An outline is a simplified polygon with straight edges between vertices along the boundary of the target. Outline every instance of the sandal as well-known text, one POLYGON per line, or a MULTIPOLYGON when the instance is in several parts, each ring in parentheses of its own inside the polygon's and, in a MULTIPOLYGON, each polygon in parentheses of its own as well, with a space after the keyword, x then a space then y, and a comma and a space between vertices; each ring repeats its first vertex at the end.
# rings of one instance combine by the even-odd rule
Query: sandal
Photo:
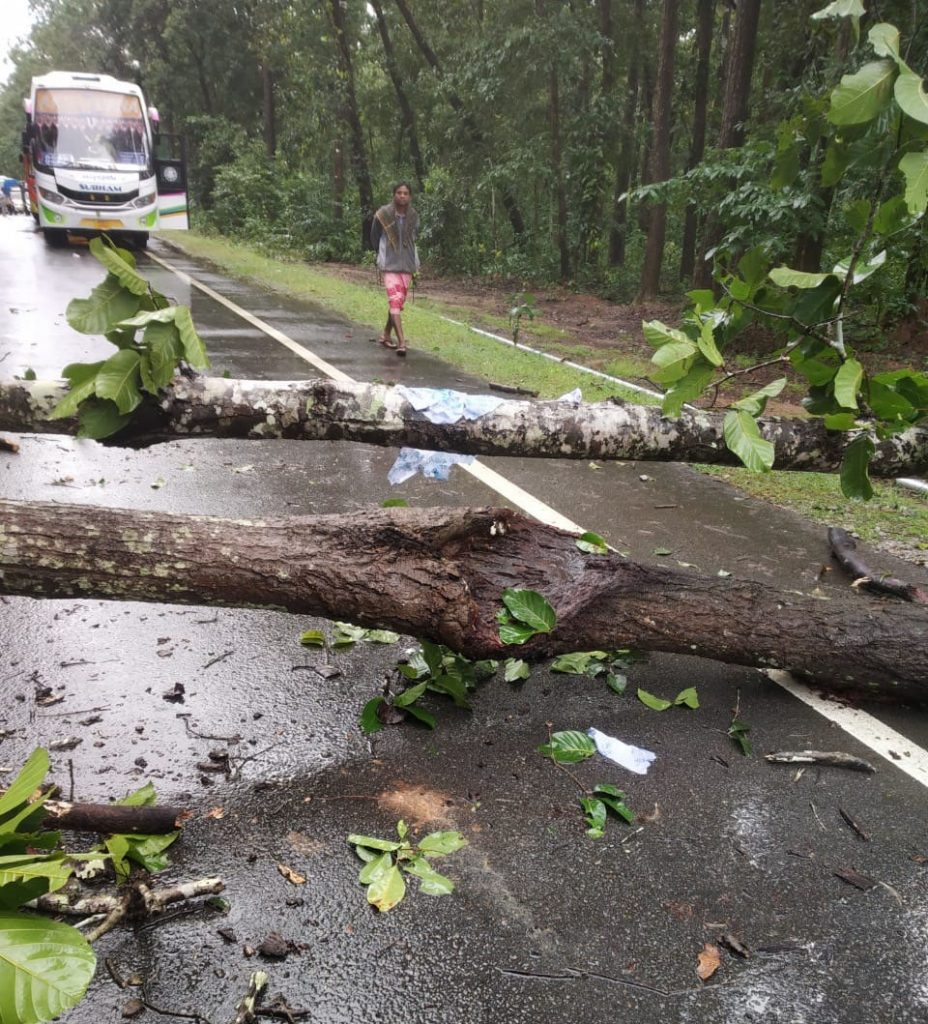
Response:
POLYGON ((389 349, 395 350, 399 346, 392 339, 381 336, 379 340, 380 344, 389 349))
POLYGON ((396 350, 396 355, 400 357, 406 357, 407 353, 407 347, 400 347, 395 345, 392 347, 396 350))

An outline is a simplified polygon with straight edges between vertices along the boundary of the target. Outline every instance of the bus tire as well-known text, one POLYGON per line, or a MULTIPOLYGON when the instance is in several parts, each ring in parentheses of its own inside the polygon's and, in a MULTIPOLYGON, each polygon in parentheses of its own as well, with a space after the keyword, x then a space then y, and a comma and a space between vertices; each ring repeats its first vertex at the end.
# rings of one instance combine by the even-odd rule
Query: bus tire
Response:
POLYGON ((149 232, 135 232, 130 236, 132 244, 137 251, 143 251, 147 249, 149 238, 149 232))
POLYGON ((55 248, 63 247, 67 241, 67 230, 58 228, 42 228, 45 243, 49 246, 55 248))

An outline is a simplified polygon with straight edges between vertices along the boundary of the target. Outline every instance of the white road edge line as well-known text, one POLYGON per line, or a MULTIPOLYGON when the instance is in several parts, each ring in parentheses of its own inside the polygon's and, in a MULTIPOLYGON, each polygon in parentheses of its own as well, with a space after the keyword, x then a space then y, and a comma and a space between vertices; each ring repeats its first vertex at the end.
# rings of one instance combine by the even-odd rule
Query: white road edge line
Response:
MULTIPOLYGON (((866 712, 841 706, 821 699, 804 684, 787 672, 767 669, 767 676, 798 699, 841 727, 849 734, 917 781, 928 788, 928 752, 866 712), (903 755, 899 761, 890 752, 903 755)), ((472 465, 462 467, 475 478, 532 517, 545 524, 571 532, 582 533, 583 528, 476 459, 472 465)), ((198 289, 274 339, 330 377, 346 382, 356 382, 353 378, 252 314, 179 269, 149 252, 147 256, 189 285, 198 289)))

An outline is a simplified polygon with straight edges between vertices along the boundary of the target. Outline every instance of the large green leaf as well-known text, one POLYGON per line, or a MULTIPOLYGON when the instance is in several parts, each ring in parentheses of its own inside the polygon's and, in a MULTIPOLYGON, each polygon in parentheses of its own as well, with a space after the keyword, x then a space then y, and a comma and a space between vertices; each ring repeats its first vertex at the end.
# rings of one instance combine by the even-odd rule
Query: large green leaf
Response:
POLYGON ((116 250, 98 237, 91 240, 90 245, 90 251, 95 257, 120 283, 126 290, 136 296, 143 296, 149 291, 149 282, 135 270, 132 255, 123 250, 116 250))
POLYGON ((560 763, 578 763, 596 754, 596 746, 592 739, 584 733, 576 730, 566 730, 552 733, 549 742, 538 747, 538 752, 560 763))
POLYGON ((549 632, 554 629, 556 622, 556 615, 554 610, 550 605, 541 595, 534 591, 525 589, 507 588, 502 595, 502 601, 511 615, 520 622, 532 627, 536 632, 549 632))
POLYGON ((525 643, 539 632, 532 627, 521 623, 505 623, 500 625, 498 633, 500 641, 505 645, 521 645, 525 643))
POLYGON ((124 415, 133 411, 143 399, 139 389, 140 377, 140 353, 134 350, 121 350, 104 362, 97 374, 95 390, 98 397, 112 400, 120 413, 124 415))
POLYGON ((812 289, 824 283, 831 275, 827 273, 818 273, 799 271, 785 266, 781 266, 772 269, 769 274, 770 279, 777 285, 781 287, 796 287, 800 289, 812 289))
POLYGON ((121 414, 113 401, 91 398, 82 403, 79 415, 79 426, 78 436, 91 438, 98 440, 115 434, 129 422, 130 416, 126 414, 121 414))
POLYGON ((0 1024, 35 1024, 55 1018, 78 1003, 84 994, 94 974, 96 959, 92 949, 82 935, 69 925, 19 913, 0 913, 0 1024))
MULTIPOLYGON (((665 394, 661 407, 664 415, 670 417, 678 417, 684 404, 699 397, 713 379, 715 367, 705 359, 701 358, 692 362, 689 368, 676 380, 665 394)), ((654 379, 657 380, 658 374, 653 374, 654 379)))
POLYGON ((104 281, 93 289, 88 299, 71 299, 66 310, 66 317, 69 324, 73 329, 86 334, 105 334, 138 311, 140 303, 139 296, 127 291, 113 274, 108 274, 104 281))
POLYGON ((692 347, 692 340, 681 330, 668 327, 660 321, 643 321, 642 328, 645 338, 651 345, 658 349, 668 344, 675 343, 686 343, 692 347))
POLYGON ((429 856, 444 857, 468 845, 468 840, 458 831, 433 832, 424 837, 418 845, 418 851, 429 856))
POLYGON ((403 870, 420 879, 420 890, 424 893, 430 895, 447 895, 454 891, 454 883, 445 876, 437 872, 424 857, 418 857, 409 862, 403 864, 403 870))
POLYGON ((186 360, 194 369, 205 369, 209 367, 209 361, 204 344, 195 329, 189 308, 185 306, 177 306, 176 311, 175 322, 178 329, 186 360))
POLYGON ((763 414, 768 398, 775 397, 779 395, 787 383, 787 378, 783 377, 775 380, 749 395, 733 403, 733 408, 742 409, 753 416, 759 416, 763 414))
POLYGON ((0 819, 7 818, 20 807, 39 786, 47 774, 49 767, 49 760, 47 751, 43 748, 37 748, 32 752, 22 768, 0 798, 0 819))
POLYGON ((142 786, 131 792, 116 802, 119 806, 154 806, 157 801, 157 797, 154 785, 150 780, 142 786))
POLYGON ((849 125, 869 122, 887 107, 892 97, 894 83, 898 70, 895 61, 885 59, 866 63, 856 74, 843 76, 839 85, 831 93, 831 104, 828 115, 830 121, 837 125, 849 125))
POLYGON ((905 199, 909 213, 914 214, 925 212, 928 201, 928 150, 917 153, 907 153, 899 162, 899 168, 906 180, 905 199))
POLYGON ((895 82, 894 91, 895 99, 905 114, 922 124, 928 124, 928 95, 925 90, 923 80, 914 72, 907 68, 903 68, 895 82))
POLYGON ((755 472, 767 472, 773 467, 775 451, 772 443, 761 437, 757 424, 751 415, 743 410, 733 410, 726 413, 723 425, 723 431, 727 447, 738 456, 746 467, 755 472))
POLYGON ((646 706, 656 711, 663 711, 671 707, 673 702, 657 696, 639 687, 637 693, 638 699, 646 706))
POLYGON ((383 861, 381 869, 375 873, 368 887, 367 896, 368 902, 375 906, 380 911, 385 913, 398 904, 405 896, 406 886, 400 869, 394 864, 387 864, 383 861))
POLYGON ((869 477, 869 464, 875 449, 871 438, 866 434, 861 434, 850 443, 845 450, 840 469, 841 490, 846 497, 870 501, 873 495, 873 489, 869 477))
POLYGON ((900 37, 899 30, 893 25, 881 22, 872 26, 868 33, 868 39, 878 57, 889 57, 899 63, 901 59, 899 47, 900 43, 900 37))
POLYGON ((72 867, 65 861, 63 853, 49 855, 12 855, 0 856, 0 887, 19 881, 27 881, 40 878, 44 882, 43 892, 54 892, 66 884, 72 872, 72 867))
POLYGON ((714 366, 721 366, 724 360, 716 344, 713 329, 714 323, 708 320, 702 322, 700 334, 696 342, 700 351, 707 360, 714 366))
POLYGON ((143 341, 148 357, 147 364, 150 378, 145 388, 155 393, 169 384, 174 375, 176 366, 182 351, 178 332, 174 322, 166 323, 154 322, 147 325, 143 335, 143 341))
POLYGON ((859 18, 865 14, 863 0, 833 0, 823 8, 810 15, 813 20, 837 18, 848 16, 859 18))
POLYGON ((863 377, 863 367, 856 359, 848 359, 840 367, 834 379, 834 389, 835 397, 841 408, 855 410, 859 407, 857 397, 863 377))

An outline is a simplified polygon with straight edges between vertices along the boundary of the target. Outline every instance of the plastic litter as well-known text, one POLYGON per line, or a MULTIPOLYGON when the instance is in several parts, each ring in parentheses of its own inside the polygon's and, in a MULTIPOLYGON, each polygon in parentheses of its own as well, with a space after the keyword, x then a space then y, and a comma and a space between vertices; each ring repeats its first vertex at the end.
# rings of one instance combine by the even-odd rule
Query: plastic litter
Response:
POLYGON ((474 420, 495 410, 506 399, 495 396, 467 394, 450 389, 436 389, 398 385, 394 391, 407 400, 417 412, 421 412, 429 421, 438 424, 450 424, 462 419, 474 420))
POLYGON ((594 742, 599 753, 635 774, 646 775, 651 763, 655 760, 657 755, 650 751, 627 744, 592 727, 587 730, 587 734, 594 742))
POLYGON ((452 466, 457 464, 468 465, 475 461, 475 456, 406 448, 402 448, 388 474, 388 480, 391 485, 396 485, 420 473, 428 479, 441 480, 448 480, 452 466))

